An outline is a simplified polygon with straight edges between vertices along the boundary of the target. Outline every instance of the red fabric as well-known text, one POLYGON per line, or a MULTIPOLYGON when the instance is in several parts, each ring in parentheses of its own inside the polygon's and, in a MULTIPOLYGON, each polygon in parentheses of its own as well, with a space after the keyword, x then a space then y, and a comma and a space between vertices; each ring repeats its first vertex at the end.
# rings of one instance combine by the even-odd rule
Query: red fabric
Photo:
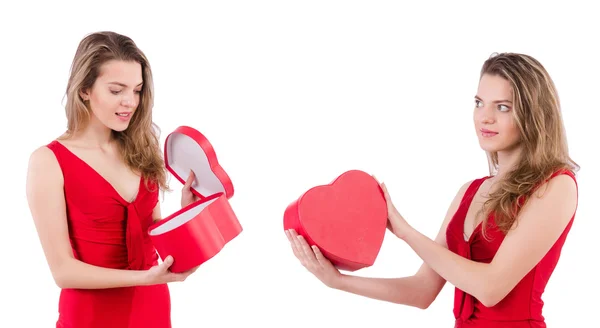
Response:
MULTIPOLYGON (((46 146, 53 151, 61 167, 64 177, 64 189, 70 240, 75 258, 92 265, 108 268, 127 270, 146 270, 158 263, 158 256, 147 234, 147 230, 152 221, 152 212, 158 200, 158 191, 149 191, 141 180, 137 198, 131 203, 122 198, 112 186, 90 166, 57 141, 53 141, 46 146)), ((78 327, 95 328, 127 328, 142 327, 171 328, 170 315, 170 294, 167 284, 104 289, 62 289, 59 301, 59 316, 55 327, 66 328, 78 327)))
MULTIPOLYGON (((548 252, 542 259, 514 288, 502 301, 490 308, 484 306, 474 297, 455 287, 454 308, 454 315, 456 319, 455 327, 465 328, 470 327, 486 328, 505 327, 546 327, 542 312, 543 304, 542 295, 552 273, 559 259, 563 245, 572 225, 575 213, 559 238, 548 252)), ((473 181, 466 191, 458 209, 447 228, 447 243, 450 250, 466 258, 479 262, 490 263, 498 250, 504 238, 504 234, 494 225, 493 214, 489 219, 489 223, 486 229, 487 240, 483 237, 480 223, 466 242, 464 238, 464 223, 466 214, 475 194, 481 185, 488 177, 484 177, 473 181)), ((576 181, 575 177, 571 171, 559 171, 552 175, 565 174, 570 176, 576 181)))

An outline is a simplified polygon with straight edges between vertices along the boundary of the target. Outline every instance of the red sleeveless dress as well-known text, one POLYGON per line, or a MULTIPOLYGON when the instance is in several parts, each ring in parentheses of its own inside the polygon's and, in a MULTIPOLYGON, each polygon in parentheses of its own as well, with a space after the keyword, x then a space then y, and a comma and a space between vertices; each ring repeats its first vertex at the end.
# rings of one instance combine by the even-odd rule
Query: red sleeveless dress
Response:
MULTIPOLYGON (((88 264, 108 268, 126 270, 146 270, 158 264, 158 256, 147 234, 147 230, 152 221, 152 212, 158 200, 158 191, 149 192, 140 178, 139 193, 133 202, 129 202, 122 198, 112 186, 96 171, 55 139, 46 146, 53 151, 60 165, 64 178, 64 193, 66 204, 70 240, 75 258, 88 264)), ((161 285, 100 289, 62 289, 59 301, 59 317, 56 323, 56 328, 170 328, 170 294, 166 283, 161 285)))
MULTIPOLYGON (((572 225, 575 213, 565 229, 553 246, 537 265, 525 276, 504 299, 494 306, 489 308, 484 306, 474 297, 455 287, 454 308, 455 328, 479 327, 492 328, 509 327, 514 328, 529 327, 545 328, 546 326, 542 312, 543 304, 542 295, 554 269, 558 262, 563 245, 572 225)), ((469 239, 465 242, 464 233, 464 223, 467 211, 476 193, 481 185, 488 177, 484 177, 473 181, 467 189, 457 210, 448 226, 446 235, 448 247, 451 251, 476 262, 490 263, 500 246, 504 238, 504 234, 493 224, 493 215, 489 219, 489 224, 486 228, 487 240, 483 237, 480 223, 476 228, 469 239)), ((570 176, 576 181, 575 177, 571 171, 562 170, 551 175, 566 174, 570 176)))

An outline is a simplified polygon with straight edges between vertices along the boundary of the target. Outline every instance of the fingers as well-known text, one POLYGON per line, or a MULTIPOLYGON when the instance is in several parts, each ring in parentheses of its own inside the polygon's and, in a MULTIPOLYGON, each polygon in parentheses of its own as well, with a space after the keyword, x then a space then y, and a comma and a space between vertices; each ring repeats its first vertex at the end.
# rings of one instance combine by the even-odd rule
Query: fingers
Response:
POLYGON ((168 281, 173 282, 184 282, 189 275, 189 273, 185 272, 187 273, 170 273, 168 279, 168 281))
MULTIPOLYGON (((371 175, 372 177, 378 184, 382 189, 383 191, 385 184, 383 182, 379 181, 375 175, 371 175)), ((385 189, 384 192, 386 191, 385 189)))
POLYGON ((377 182, 381 188, 384 194, 385 199, 389 202, 390 200, 389 193, 386 186, 384 182, 380 182, 376 177, 375 175, 371 175, 377 182))
POLYGON ((191 269, 187 271, 180 273, 169 273, 170 275, 169 279, 172 281, 181 282, 185 281, 185 280, 197 270, 199 266, 196 267, 191 269))
POLYGON ((293 241, 291 235, 291 233, 295 230, 291 229, 288 229, 290 230, 285 230, 286 237, 287 237, 289 242, 291 243, 293 241))
POLYGON ((385 184, 386 183, 382 183, 381 186, 384 193, 384 194, 386 201, 390 202, 390 198, 389 193, 385 184))
POLYGON ((188 276, 196 272, 199 267, 200 266, 197 266, 191 269, 186 272, 186 276, 188 276))
POLYGON ((311 247, 302 235, 298 235, 295 239, 296 245, 298 252, 302 255, 303 265, 310 271, 314 271, 315 268, 319 266, 319 264, 311 247))
POLYGON ((182 274, 186 276, 186 277, 192 274, 197 270, 199 266, 197 266, 193 268, 188 270, 188 271, 183 272, 182 274))
POLYGON ((290 241, 291 246, 293 250, 294 255, 298 258, 303 266, 312 271, 315 267, 319 265, 319 261, 316 259, 315 254, 310 246, 303 236, 297 234, 295 230, 291 229, 286 231, 286 235, 290 241))
POLYGON ((316 259, 313 252, 311 248, 304 238, 303 236, 299 235, 297 239, 300 247, 305 257, 305 259, 309 260, 316 259))
POLYGON ((197 266, 187 271, 180 273, 176 273, 168 271, 168 267, 170 267, 173 262, 173 258, 169 255, 161 265, 167 264, 165 267, 165 280, 168 282, 182 282, 184 281, 192 274, 197 270, 199 266, 197 266))
POLYGON ((315 245, 314 246, 313 244, 312 249, 317 260, 321 266, 326 266, 328 261, 321 252, 319 248, 315 245))
POLYGON ((392 223, 388 217, 387 225, 386 225, 388 230, 393 233, 394 233, 394 228, 392 223))
POLYGON ((190 170, 190 172, 188 178, 185 183, 183 188, 186 189, 190 189, 195 179, 195 174, 193 170, 190 170))
POLYGON ((163 262, 152 268, 148 272, 150 276, 149 279, 151 285, 175 282, 183 282, 192 274, 197 270, 199 266, 197 266, 185 272, 180 273, 176 273, 169 270, 174 262, 174 258, 169 255, 163 261, 163 262))
POLYGON ((180 273, 180 277, 178 278, 182 279, 179 281, 184 281, 192 274, 196 271, 196 268, 194 268, 182 273, 180 273))
POLYGON ((299 235, 294 231, 291 232, 292 242, 292 246, 297 257, 300 261, 303 266, 307 267, 308 265, 309 258, 307 258, 306 254, 303 249, 303 246, 302 241, 306 242, 302 239, 301 241, 301 236, 299 235))
POLYGON ((299 252, 294 239, 295 239, 297 235, 294 230, 288 230, 287 232, 286 230, 286 235, 290 243, 293 253, 298 260, 302 261, 302 257, 300 253, 299 252))
POLYGON ((378 184, 381 184, 379 180, 377 179, 375 175, 371 175, 373 179, 377 181, 378 184))
POLYGON ((164 272, 168 271, 169 267, 172 265, 173 261, 173 257, 170 255, 166 257, 164 261, 160 264, 160 268, 162 272, 164 272))

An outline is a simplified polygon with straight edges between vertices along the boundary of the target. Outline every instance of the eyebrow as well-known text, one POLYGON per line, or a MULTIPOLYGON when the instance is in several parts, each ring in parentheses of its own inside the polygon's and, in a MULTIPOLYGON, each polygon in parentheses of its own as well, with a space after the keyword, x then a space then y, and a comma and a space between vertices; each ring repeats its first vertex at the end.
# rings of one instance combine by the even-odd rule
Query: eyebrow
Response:
MULTIPOLYGON (((119 82, 109 82, 109 84, 115 84, 123 87, 127 87, 127 85, 119 82)), ((143 82, 141 82, 136 86, 139 86, 143 84, 143 82)))
MULTIPOLYGON (((507 103, 512 104, 512 101, 508 100, 497 100, 492 102, 493 103, 507 103)), ((481 98, 476 95, 474 98, 478 100, 483 101, 481 98)))

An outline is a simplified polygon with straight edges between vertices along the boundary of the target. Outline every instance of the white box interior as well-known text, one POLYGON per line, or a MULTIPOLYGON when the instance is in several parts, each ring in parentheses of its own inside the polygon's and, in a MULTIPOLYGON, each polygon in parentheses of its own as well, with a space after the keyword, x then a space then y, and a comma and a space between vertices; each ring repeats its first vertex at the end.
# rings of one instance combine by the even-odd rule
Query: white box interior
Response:
MULTIPOLYGON (((211 168, 210 163, 205 152, 199 144, 193 138, 181 133, 173 133, 168 137, 166 146, 168 165, 181 178, 186 181, 191 169, 196 175, 191 187, 205 197, 213 195, 217 193, 225 193, 224 187, 211 168)), ((215 198, 198 205, 160 225, 156 228, 149 232, 154 236, 168 232, 184 224, 192 219, 218 198, 215 198)))
POLYGON ((204 151, 201 147, 195 140, 188 136, 180 133, 174 133, 168 137, 166 148, 168 164, 176 174, 186 181, 189 175, 190 169, 194 171, 195 177, 191 187, 205 197, 221 192, 225 192, 224 187, 211 168, 209 161, 204 151))
POLYGON ((201 212, 209 205, 213 202, 219 198, 215 198, 203 203, 198 205, 160 225, 156 228, 150 231, 150 235, 154 236, 162 234, 170 231, 184 224, 192 219, 201 212))

